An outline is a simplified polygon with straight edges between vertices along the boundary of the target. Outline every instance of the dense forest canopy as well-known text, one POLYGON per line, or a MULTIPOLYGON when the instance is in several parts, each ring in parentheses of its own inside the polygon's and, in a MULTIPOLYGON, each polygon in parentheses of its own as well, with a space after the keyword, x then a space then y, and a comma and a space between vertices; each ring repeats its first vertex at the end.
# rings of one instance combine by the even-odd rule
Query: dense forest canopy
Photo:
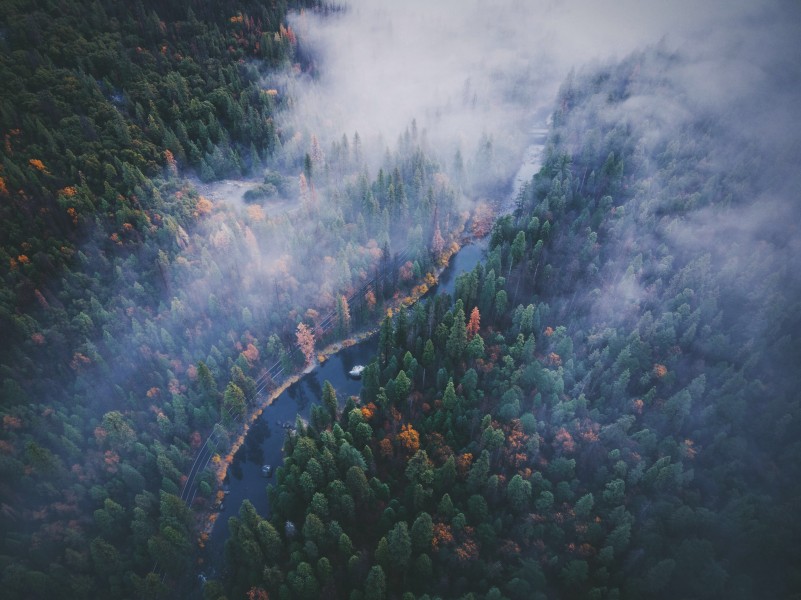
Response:
POLYGON ((791 516, 799 496, 797 393, 799 276, 792 259, 798 241, 780 236, 782 220, 798 216, 797 207, 782 203, 772 215, 763 213, 787 182, 745 143, 716 161, 722 147, 741 136, 727 117, 702 112, 680 93, 686 57, 657 48, 572 75, 559 91, 545 165, 521 194, 515 212, 496 221, 486 262, 460 278, 454 303, 438 297, 382 326, 379 357, 368 368, 359 404, 349 400, 341 410, 325 396, 307 429, 288 439, 288 456, 269 492, 272 514, 258 516, 246 502, 231 527, 228 598, 259 589, 284 597, 524 598, 541 597, 644 598, 790 597, 799 590, 798 520, 791 516), (666 115, 641 101, 656 88, 684 110, 666 115))
POLYGON ((197 169, 203 178, 243 172, 274 151, 277 137, 271 122, 277 102, 259 88, 257 71, 239 61, 254 57, 276 68, 291 61, 291 40, 283 24, 286 6, 265 7, 259 3, 105 2, 5 2, 2 29, 2 128, 4 139, 2 182, 2 381, 3 389, 2 522, 3 589, 7 597, 127 597, 149 595, 162 584, 160 576, 147 577, 157 561, 180 572, 188 567, 192 525, 187 509, 176 496, 186 460, 220 410, 216 385, 236 357, 209 320, 231 310, 214 297, 205 316, 188 299, 170 292, 181 282, 173 266, 183 253, 184 278, 213 269, 203 228, 214 209, 176 177, 178 167, 197 169))
MULTIPOLYGON (((604 46, 598 34, 623 5, 588 27, 592 7, 569 2, 524 12, 516 3, 503 3, 480 40, 464 24, 482 22, 486 6, 415 6, 402 14, 391 4, 343 6, 313 2, 207 1, 12 0, 0 14, 0 135, 0 332, 0 584, 7 598, 180 597, 199 592, 193 565, 203 523, 220 492, 220 474, 244 419, 283 380, 314 362, 321 346, 380 323, 377 358, 364 370, 361 397, 343 398, 328 384, 308 423, 286 437, 286 459, 267 491, 271 512, 259 515, 247 501, 231 521, 224 574, 202 586, 205 598, 717 598, 792 597, 799 594, 799 372, 799 144, 798 9, 778 2, 720 13, 721 29, 691 48, 666 41, 606 62, 553 76, 580 48, 579 37, 604 46), (543 167, 522 189, 511 212, 493 220, 546 95, 550 116, 543 167), (466 236, 490 235, 485 261, 458 279, 455 293, 414 303, 466 236), (199 192, 223 177, 246 181, 243 201, 217 199, 199 192), (214 458, 194 475, 192 463, 207 440, 214 440, 214 458)), ((709 10, 697 10, 698 28, 711 21, 709 10)))
POLYGON ((473 177, 458 169, 451 180, 412 120, 396 142, 369 156, 356 130, 320 140, 313 131, 287 118, 292 81, 314 76, 314 68, 287 18, 287 5, 252 2, 208 3, 94 3, 89 19, 80 2, 18 2, 3 13, 2 68, 7 83, 2 92, 3 165, 0 173, 2 278, 0 317, 5 343, 0 351, 2 387, 2 567, 4 587, 12 597, 39 597, 66 590, 70 597, 156 595, 193 579, 189 568, 198 537, 197 523, 213 503, 218 482, 215 470, 259 396, 314 358, 315 348, 378 320, 385 306, 425 292, 435 270, 452 254, 461 235, 489 227, 492 210, 472 192, 473 177), (254 179, 242 204, 205 197, 187 180, 207 182, 226 177, 254 179), (214 459, 198 478, 187 479, 195 456, 207 439, 214 441, 214 459), (301 328, 308 332, 303 344, 296 334, 301 328))

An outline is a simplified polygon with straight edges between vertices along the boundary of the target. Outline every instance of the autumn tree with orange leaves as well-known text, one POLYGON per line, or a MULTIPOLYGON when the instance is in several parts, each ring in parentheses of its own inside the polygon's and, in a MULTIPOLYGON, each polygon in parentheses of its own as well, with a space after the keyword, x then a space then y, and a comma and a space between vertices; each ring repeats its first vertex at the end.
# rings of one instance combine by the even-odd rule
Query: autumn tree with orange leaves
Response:
POLYGON ((269 596, 267 592, 263 588, 259 587, 252 587, 247 593, 247 600, 269 600, 269 596))
POLYGON ((468 340, 470 340, 479 332, 480 326, 480 313, 478 307, 474 307, 470 315, 466 330, 467 334, 468 340))
POLYGON ((296 338, 298 347, 304 355, 305 361, 305 365, 310 365, 314 357, 315 347, 315 340, 313 332, 303 323, 299 323, 296 332, 296 338))
POLYGON ((401 445, 408 454, 413 454, 419 450, 420 444, 420 437, 418 433, 411 424, 405 424, 401 427, 401 431, 397 437, 401 445))

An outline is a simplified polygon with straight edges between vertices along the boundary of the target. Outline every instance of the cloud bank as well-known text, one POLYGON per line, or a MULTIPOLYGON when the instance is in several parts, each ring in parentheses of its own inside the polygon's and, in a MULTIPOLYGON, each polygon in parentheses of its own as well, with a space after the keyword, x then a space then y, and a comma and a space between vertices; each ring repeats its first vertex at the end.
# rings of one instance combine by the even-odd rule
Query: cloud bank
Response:
POLYGON ((342 12, 321 16, 306 11, 292 19, 306 52, 312 55, 317 76, 296 78, 290 83, 294 106, 286 122, 315 132, 324 141, 359 132, 361 137, 390 147, 415 118, 419 128, 426 131, 432 147, 448 154, 458 147, 468 154, 485 133, 518 156, 529 130, 551 110, 557 90, 571 69, 592 62, 620 58, 643 46, 658 43, 694 54, 693 65, 687 69, 687 80, 704 87, 700 95, 714 106, 748 94, 775 65, 776 55, 784 54, 789 65, 798 53, 791 34, 798 9, 787 2, 714 1, 700 4, 684 0, 650 3, 633 0, 611 1, 498 0, 490 3, 468 0, 390 2, 386 0, 351 0, 342 12))

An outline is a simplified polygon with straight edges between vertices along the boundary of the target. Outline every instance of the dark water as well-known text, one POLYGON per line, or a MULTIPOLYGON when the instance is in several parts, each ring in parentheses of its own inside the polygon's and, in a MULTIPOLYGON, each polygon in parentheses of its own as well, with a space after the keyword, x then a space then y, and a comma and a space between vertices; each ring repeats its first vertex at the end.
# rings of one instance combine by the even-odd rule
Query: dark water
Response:
POLYGON ((228 518, 237 515, 243 500, 248 499, 263 517, 270 513, 265 487, 274 480, 274 476, 266 479, 261 472, 262 466, 269 463, 274 469, 283 463, 283 444, 287 430, 281 424, 286 423, 295 424, 296 414, 308 420, 312 404, 321 401, 323 383, 328 380, 335 388, 341 407, 349 396, 360 394, 361 381, 348 376, 348 372, 357 364, 367 365, 374 358, 378 344, 377 335, 358 344, 341 350, 281 394, 276 399, 251 426, 244 443, 237 452, 229 468, 225 483, 229 492, 225 498, 222 510, 213 528, 204 553, 205 573, 210 576, 223 565, 224 544, 229 534, 228 518))
POLYGON ((435 288, 435 293, 440 294, 447 293, 453 296, 455 290, 456 280, 460 274, 472 271, 475 266, 481 261, 488 244, 488 236, 475 243, 464 247, 456 254, 452 257, 448 266, 441 275, 435 288))

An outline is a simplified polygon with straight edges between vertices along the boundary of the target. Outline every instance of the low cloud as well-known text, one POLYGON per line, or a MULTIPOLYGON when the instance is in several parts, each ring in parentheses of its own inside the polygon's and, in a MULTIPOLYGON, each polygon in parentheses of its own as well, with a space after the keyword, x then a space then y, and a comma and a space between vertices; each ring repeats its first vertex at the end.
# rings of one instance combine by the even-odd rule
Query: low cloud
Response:
POLYGON ((286 119, 328 140, 358 131, 363 138, 391 146, 415 118, 434 148, 448 154, 460 144, 466 152, 485 134, 493 135, 518 154, 529 128, 551 110, 557 90, 570 70, 590 62, 621 58, 643 46, 659 43, 698 54, 696 63, 687 68, 688 81, 699 74, 709 89, 704 96, 711 104, 738 94, 759 78, 759 61, 730 50, 763 44, 761 38, 774 26, 784 3, 712 2, 701 5, 694 2, 646 3, 630 0, 619 2, 500 0, 489 5, 479 1, 405 2, 354 0, 342 12, 320 17, 308 11, 294 17, 293 25, 316 65, 318 77, 294 79, 292 85, 294 107, 286 119))

